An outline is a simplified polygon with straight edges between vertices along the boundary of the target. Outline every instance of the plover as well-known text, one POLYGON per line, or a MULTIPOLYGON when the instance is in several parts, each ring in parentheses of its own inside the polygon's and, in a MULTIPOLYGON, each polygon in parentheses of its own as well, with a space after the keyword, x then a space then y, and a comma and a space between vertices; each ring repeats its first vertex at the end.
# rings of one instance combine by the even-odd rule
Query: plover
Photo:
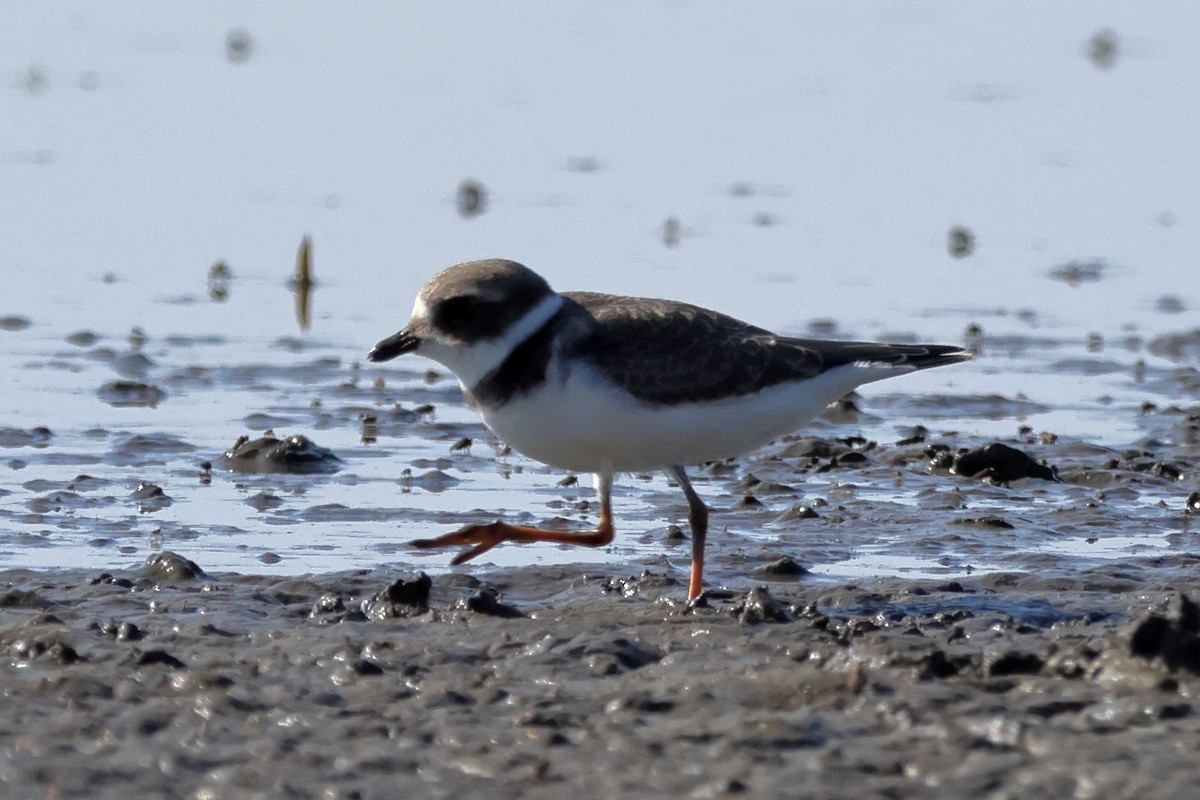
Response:
POLYGON ((595 547, 608 545, 615 536, 610 494, 615 473, 662 469, 679 484, 688 502, 693 545, 688 601, 701 595, 708 511, 687 477, 684 467, 745 454, 793 430, 862 384, 971 358, 961 347, 814 340, 783 337, 723 314, 682 302, 586 292, 555 292, 538 273, 514 261, 495 259, 456 264, 432 276, 419 291, 408 326, 377 343, 367 357, 378 363, 413 352, 442 364, 458 378, 466 398, 497 437, 526 456, 567 471, 592 473, 600 505, 598 525, 590 532, 566 532, 498 522, 469 525, 457 531, 411 543, 422 548, 464 546, 451 563, 462 564, 502 542, 557 542, 595 547))

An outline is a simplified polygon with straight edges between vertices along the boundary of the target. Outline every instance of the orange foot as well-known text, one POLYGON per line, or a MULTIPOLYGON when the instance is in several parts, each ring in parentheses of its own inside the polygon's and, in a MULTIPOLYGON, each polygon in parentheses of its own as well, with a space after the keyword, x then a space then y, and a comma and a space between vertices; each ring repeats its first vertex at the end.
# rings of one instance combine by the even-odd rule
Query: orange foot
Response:
POLYGON ((411 541, 412 546, 424 549, 457 546, 469 547, 455 556, 450 563, 458 565, 470 560, 503 542, 550 542, 595 547, 605 546, 613 540, 614 530, 610 517, 602 513, 599 526, 592 532, 573 532, 546 530, 526 526, 512 525, 498 521, 487 524, 472 524, 454 532, 430 539, 422 539, 411 541))

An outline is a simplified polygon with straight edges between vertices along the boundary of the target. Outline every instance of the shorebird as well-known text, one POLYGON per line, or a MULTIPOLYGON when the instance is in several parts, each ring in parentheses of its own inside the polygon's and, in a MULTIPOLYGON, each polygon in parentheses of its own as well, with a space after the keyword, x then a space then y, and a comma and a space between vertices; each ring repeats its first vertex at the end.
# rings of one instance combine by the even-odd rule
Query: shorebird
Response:
POLYGON ((376 344, 367 358, 376 363, 412 352, 438 362, 457 376, 466 398, 498 438, 526 456, 567 471, 592 473, 601 509, 596 529, 584 532, 548 530, 496 521, 413 542, 419 548, 466 547, 451 562, 459 565, 503 542, 555 542, 595 547, 608 545, 615 536, 610 494, 615 473, 662 469, 679 484, 687 500, 693 541, 688 601, 695 601, 702 592, 708 510, 689 480, 684 467, 745 454, 795 429, 861 384, 970 359, 970 355, 958 346, 828 341, 784 337, 717 312, 678 301, 584 292, 556 292, 538 273, 512 260, 490 259, 454 265, 432 276, 419 291, 407 326, 376 344))

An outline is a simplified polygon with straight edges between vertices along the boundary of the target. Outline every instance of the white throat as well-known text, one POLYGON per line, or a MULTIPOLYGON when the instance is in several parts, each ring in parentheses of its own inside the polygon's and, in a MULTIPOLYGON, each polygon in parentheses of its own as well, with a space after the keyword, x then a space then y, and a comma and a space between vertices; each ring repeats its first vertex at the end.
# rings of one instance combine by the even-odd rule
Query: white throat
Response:
POLYGON ((500 365, 514 349, 537 331, 558 312, 565 299, 557 293, 550 293, 510 326, 502 335, 490 340, 482 340, 469 344, 450 342, 434 337, 425 338, 418 349, 418 353, 440 363, 454 373, 464 388, 469 389, 500 365))

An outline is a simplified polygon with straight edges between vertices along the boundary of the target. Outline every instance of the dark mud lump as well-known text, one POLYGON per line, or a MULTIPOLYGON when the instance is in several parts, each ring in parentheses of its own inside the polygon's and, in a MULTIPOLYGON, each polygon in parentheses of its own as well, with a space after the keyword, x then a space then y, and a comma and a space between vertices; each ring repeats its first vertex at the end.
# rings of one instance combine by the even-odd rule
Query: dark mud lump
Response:
POLYGON ((1054 467, 1040 463, 1024 452, 998 442, 993 443, 957 454, 950 469, 952 473, 986 480, 996 483, 1006 483, 1026 478, 1034 478, 1052 481, 1060 480, 1054 467))
POLYGON ((223 454, 222 461, 225 467, 231 471, 243 473, 288 473, 297 474, 330 473, 341 469, 342 461, 330 450, 318 445, 305 436, 296 434, 280 440, 269 432, 256 439, 251 439, 247 436, 240 436, 231 448, 223 454))

